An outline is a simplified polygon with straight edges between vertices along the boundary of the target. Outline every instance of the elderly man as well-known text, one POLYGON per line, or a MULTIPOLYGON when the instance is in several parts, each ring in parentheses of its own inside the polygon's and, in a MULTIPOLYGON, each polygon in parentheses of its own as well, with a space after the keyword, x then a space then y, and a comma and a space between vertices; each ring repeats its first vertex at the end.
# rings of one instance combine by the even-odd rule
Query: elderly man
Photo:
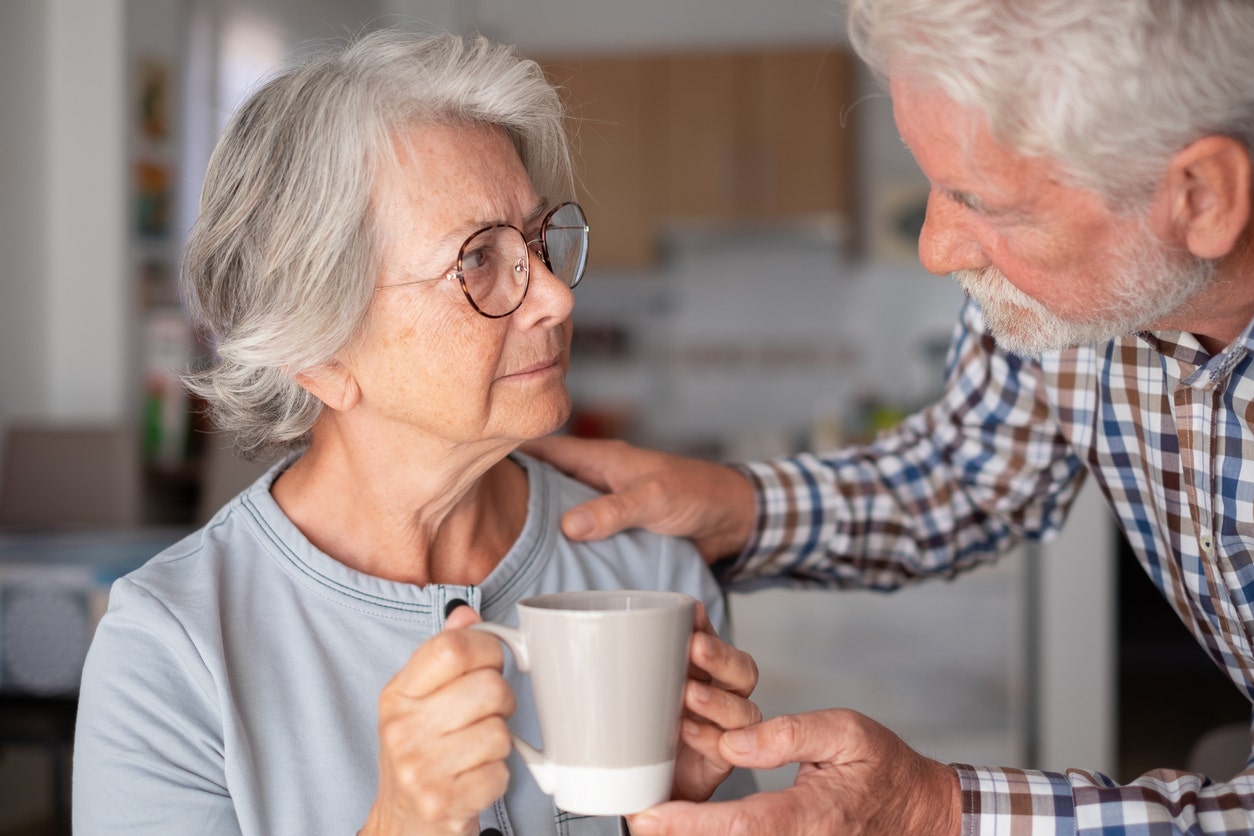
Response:
MULTIPOLYGON (((766 578, 881 589, 961 572, 996 558, 1022 539, 1045 539, 1058 530, 1083 479, 1095 479, 1144 568, 1209 654, 1245 694, 1254 696, 1254 262, 1251 207, 1254 112, 1254 4, 1247 0, 1037 0, 852 0, 848 16, 853 47, 889 85, 898 129, 932 184, 919 255, 929 271, 955 276, 970 296, 956 331, 941 399, 869 446, 729 468, 626 447, 556 439, 537 449, 560 466, 612 492, 566 513, 563 525, 571 537, 594 538, 630 525, 692 536, 729 585, 766 578)), ((758 767, 802 762, 794 788, 719 805, 669 804, 635 818, 634 833, 874 834, 1249 833, 1254 830, 1254 767, 1224 782, 1181 771, 1158 770, 1123 785, 1082 768, 1060 773, 939 763, 921 756, 869 717, 836 709, 773 720, 722 735, 721 750, 735 764, 758 767)))

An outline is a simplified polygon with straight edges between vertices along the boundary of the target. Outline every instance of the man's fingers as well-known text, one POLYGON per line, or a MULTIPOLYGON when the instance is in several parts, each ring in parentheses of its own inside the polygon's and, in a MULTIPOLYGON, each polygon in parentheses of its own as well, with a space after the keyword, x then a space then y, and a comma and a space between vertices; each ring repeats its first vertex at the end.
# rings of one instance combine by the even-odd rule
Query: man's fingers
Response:
POLYGON ((600 540, 638 524, 640 520, 631 512, 641 510, 633 491, 629 488, 621 493, 613 493, 594 498, 571 508, 563 516, 561 525, 564 535, 573 540, 600 540))
POLYGON ((847 737, 856 730, 853 720, 857 715, 845 709, 828 709, 799 715, 784 715, 747 727, 726 732, 720 742, 720 751, 729 762, 738 766, 762 769, 771 769, 791 763, 833 763, 841 760, 841 753, 847 750, 847 737))
POLYGON ((683 743, 703 760, 708 766, 702 768, 721 772, 730 771, 732 765, 725 760, 718 746, 724 729, 686 717, 681 722, 681 738, 683 743))
POLYGON ((521 446, 521 451, 543 460, 576 479, 604 491, 610 490, 599 464, 607 459, 612 442, 578 438, 570 436, 549 436, 529 441, 521 446))

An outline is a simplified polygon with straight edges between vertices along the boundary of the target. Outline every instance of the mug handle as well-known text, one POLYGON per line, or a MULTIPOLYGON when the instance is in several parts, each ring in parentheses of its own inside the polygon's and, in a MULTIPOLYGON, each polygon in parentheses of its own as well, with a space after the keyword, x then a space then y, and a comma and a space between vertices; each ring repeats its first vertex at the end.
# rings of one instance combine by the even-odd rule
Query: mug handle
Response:
MULTIPOLYGON (((547 759, 542 751, 537 749, 517 735, 511 733, 513 745, 531 772, 542 792, 551 795, 556 791, 557 778, 554 767, 547 759)), ((529 672, 529 659, 523 634, 518 629, 486 621, 471 625, 468 629, 489 633, 508 646, 514 656, 518 669, 523 672, 529 672)))

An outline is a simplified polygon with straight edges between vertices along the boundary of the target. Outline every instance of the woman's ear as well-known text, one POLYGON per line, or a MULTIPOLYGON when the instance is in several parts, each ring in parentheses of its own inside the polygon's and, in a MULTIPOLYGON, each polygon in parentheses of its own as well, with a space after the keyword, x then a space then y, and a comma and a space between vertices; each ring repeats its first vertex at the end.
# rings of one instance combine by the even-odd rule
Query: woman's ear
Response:
POLYGON ((326 407, 341 412, 350 410, 360 400, 360 389, 352 373, 340 362, 333 360, 326 364, 295 375, 295 380, 300 386, 323 402, 326 407))
POLYGON ((1251 222, 1251 158, 1249 150, 1240 142, 1228 136, 1213 135, 1199 139, 1180 151, 1172 158, 1164 184, 1173 233, 1195 258, 1220 259, 1232 251, 1251 222))

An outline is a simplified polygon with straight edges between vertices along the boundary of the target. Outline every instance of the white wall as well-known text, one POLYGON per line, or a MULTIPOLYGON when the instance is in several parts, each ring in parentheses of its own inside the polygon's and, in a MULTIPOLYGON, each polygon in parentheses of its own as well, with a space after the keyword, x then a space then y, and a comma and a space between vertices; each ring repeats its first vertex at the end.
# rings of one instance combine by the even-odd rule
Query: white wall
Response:
POLYGON ((550 54, 597 50, 691 48, 695 47, 777 43, 833 43, 843 40, 843 17, 838 0, 721 0, 717 3, 668 0, 633 0, 629 2, 589 2, 585 0, 479 0, 470 7, 474 9, 471 23, 484 33, 517 44, 523 49, 550 54))
POLYGON ((81 3, 70 0, 20 0, 0 6, 0 50, 4 71, 0 80, 0 105, 3 109, 3 219, 3 303, 0 312, 0 418, 114 419, 123 417, 127 395, 126 316, 128 299, 123 282, 123 52, 121 0, 81 3))
POLYGON ((13 0, 0 5, 0 114, 0 216, 0 349, 0 422, 42 412, 48 399, 46 356, 40 350, 46 329, 48 289, 45 274, 47 254, 44 242, 49 201, 45 186, 48 97, 43 77, 50 58, 50 9, 45 0, 13 0))
POLYGON ((48 124, 46 172, 49 201, 45 237, 50 293, 45 348, 49 361, 49 415, 61 419, 120 419, 131 414, 129 338, 131 297, 125 278, 125 119, 126 115, 123 0, 95 0, 89 4, 71 0, 50 0, 52 45, 43 74, 49 85, 50 120, 48 124))

